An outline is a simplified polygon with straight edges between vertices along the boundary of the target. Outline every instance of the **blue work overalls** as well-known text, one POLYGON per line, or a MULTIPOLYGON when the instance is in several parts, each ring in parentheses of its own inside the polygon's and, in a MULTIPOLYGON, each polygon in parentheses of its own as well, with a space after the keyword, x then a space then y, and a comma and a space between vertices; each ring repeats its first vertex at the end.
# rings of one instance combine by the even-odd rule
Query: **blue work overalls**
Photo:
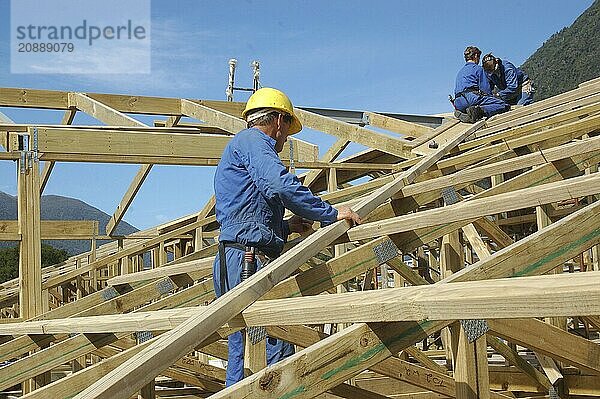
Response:
POLYGON ((492 91, 488 80, 482 67, 474 62, 467 62, 465 66, 459 71, 456 78, 454 107, 458 110, 465 113, 468 106, 480 106, 487 117, 510 110, 510 106, 500 98, 496 98, 491 95, 492 91))
POLYGON ((498 65, 495 71, 490 73, 486 72, 486 75, 490 83, 491 90, 496 86, 499 90, 497 94, 504 101, 511 105, 527 105, 532 103, 534 91, 533 86, 530 81, 528 75, 508 61, 498 60, 498 65))
MULTIPOLYGON (((216 218, 220 225, 219 241, 243 244, 255 247, 270 257, 275 257, 280 254, 289 233, 289 227, 283 219, 285 208, 290 209, 295 214, 307 219, 320 222, 325 225, 337 221, 337 210, 311 193, 307 187, 303 186, 296 176, 288 172, 276 153, 275 140, 256 128, 250 128, 242 131, 235 135, 225 149, 216 170, 214 181, 216 218)), ((242 334, 238 332, 229 336, 228 341, 229 352, 226 379, 227 387, 244 378, 243 369, 244 342, 242 334)), ((240 283, 240 275, 244 251, 233 247, 225 247, 227 274, 227 291, 240 283)), ((293 353, 293 345, 268 337, 267 342, 267 357, 268 365, 274 363, 293 353)), ((220 285, 220 255, 216 256, 213 269, 213 279, 217 297, 223 294, 220 285)))

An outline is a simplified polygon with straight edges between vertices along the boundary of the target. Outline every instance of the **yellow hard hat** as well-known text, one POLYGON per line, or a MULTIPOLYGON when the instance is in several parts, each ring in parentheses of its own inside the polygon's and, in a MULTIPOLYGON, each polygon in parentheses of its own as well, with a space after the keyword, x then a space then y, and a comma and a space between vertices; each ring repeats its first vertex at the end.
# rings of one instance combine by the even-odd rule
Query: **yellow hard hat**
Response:
POLYGON ((254 110, 264 108, 270 108, 282 111, 292 117, 292 122, 288 132, 291 135, 299 132, 302 128, 302 124, 294 113, 293 105, 287 95, 277 89, 264 87, 258 90, 248 99, 246 106, 242 114, 243 119, 247 119, 247 114, 254 110))

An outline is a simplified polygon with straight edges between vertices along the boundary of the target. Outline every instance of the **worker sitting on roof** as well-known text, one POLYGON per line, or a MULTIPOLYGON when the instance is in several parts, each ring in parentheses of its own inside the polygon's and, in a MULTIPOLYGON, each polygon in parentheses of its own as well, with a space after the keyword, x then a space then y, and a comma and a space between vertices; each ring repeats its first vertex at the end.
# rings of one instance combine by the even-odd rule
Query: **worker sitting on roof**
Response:
MULTIPOLYGON (((216 202, 216 218, 220 225, 219 252, 215 259, 213 270, 215 293, 219 297, 240 283, 244 272, 245 277, 249 274, 244 263, 247 254, 252 259, 252 253, 263 254, 256 257, 256 270, 265 265, 267 260, 278 257, 290 232, 302 233, 308 230, 315 220, 325 225, 344 219, 360 224, 360 217, 348 207, 341 206, 336 209, 312 194, 308 188, 302 185, 296 176, 288 172, 278 156, 289 135, 299 132, 303 127, 295 114, 291 101, 284 93, 272 88, 261 88, 250 97, 242 114, 249 127, 235 135, 225 148, 215 174, 214 183, 216 202), (285 207, 296 215, 287 221, 283 220, 285 207)), ((244 354, 243 335, 239 331, 228 337, 229 350, 225 385, 229 386, 244 378, 243 358, 244 354)), ((293 345, 268 337, 267 342, 267 363, 272 364, 294 353, 293 345)))
POLYGON ((481 52, 477 47, 469 46, 464 50, 464 56, 466 63, 458 73, 456 79, 454 105, 456 110, 455 114, 462 122, 473 123, 485 116, 487 117, 510 110, 510 106, 500 98, 492 96, 492 90, 483 69, 479 64, 481 52))
POLYGON ((497 92, 494 95, 511 105, 527 105, 533 102, 534 87, 527 74, 510 62, 496 57, 489 53, 484 56, 482 64, 491 88, 497 92))

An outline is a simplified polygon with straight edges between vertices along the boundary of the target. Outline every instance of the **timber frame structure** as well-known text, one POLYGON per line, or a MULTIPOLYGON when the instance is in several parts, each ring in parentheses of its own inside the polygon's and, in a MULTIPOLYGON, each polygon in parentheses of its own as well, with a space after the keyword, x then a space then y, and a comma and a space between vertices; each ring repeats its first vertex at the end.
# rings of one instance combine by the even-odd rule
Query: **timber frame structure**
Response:
POLYGON ((18 221, 0 221, 0 240, 20 242, 19 278, 0 284, 0 390, 29 398, 196 398, 433 398, 600 397, 600 272, 599 267, 600 195, 600 79, 594 79, 569 92, 469 125, 448 117, 436 128, 388 114, 366 112, 351 120, 307 107, 296 111, 304 126, 335 136, 337 140, 319 160, 316 145, 291 138, 281 158, 292 168, 310 170, 299 176, 308 187, 333 204, 349 204, 365 221, 356 227, 342 220, 305 236, 290 236, 285 252, 264 269, 216 300, 211 276, 218 235, 213 198, 199 212, 164 225, 123 237, 113 234, 153 165, 215 165, 230 137, 246 126, 240 116, 244 103, 120 95, 0 88, 0 106, 64 110, 60 125, 0 123, 0 161, 17 163, 18 221), (96 222, 40 221, 40 197, 56 162, 134 163, 142 165, 103 233, 96 222), (250 327, 265 327, 269 335, 295 343, 297 354, 266 368, 264 341, 246 343, 246 379, 225 389, 223 366, 217 359, 227 359, 226 335, 250 327), (91 251, 41 270, 41 239, 90 239, 91 251), (77 112, 88 113, 106 126, 77 126, 72 123, 77 112), (343 159, 338 157, 350 142, 360 143, 369 149, 343 159), (152 127, 132 116, 157 115, 152 127), (97 248, 95 240, 108 238, 117 240, 97 248))

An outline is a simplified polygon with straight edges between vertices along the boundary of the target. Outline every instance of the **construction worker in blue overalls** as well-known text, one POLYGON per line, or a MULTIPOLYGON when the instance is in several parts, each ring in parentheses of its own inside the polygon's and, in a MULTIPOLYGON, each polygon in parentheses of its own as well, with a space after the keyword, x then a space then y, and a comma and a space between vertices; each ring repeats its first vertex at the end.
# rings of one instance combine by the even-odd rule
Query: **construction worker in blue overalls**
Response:
POLYGON ((533 103, 534 88, 533 83, 529 78, 527 74, 510 62, 496 57, 491 53, 487 53, 482 60, 482 65, 490 84, 490 86, 495 96, 501 99, 511 105, 527 105, 533 103))
POLYGON ((484 117, 489 117, 509 110, 510 106, 501 99, 492 95, 492 91, 488 80, 483 69, 479 64, 481 52, 477 47, 469 46, 464 50, 464 56, 466 63, 456 76, 455 93, 453 103, 456 111, 455 116, 463 122, 473 123, 484 117))
MULTIPOLYGON (((242 114, 249 127, 237 133, 226 146, 216 170, 214 181, 216 204, 216 218, 220 225, 219 248, 213 267, 214 286, 217 298, 240 283, 242 274, 248 272, 244 266, 244 259, 252 258, 256 260, 256 269, 263 267, 265 259, 277 257, 282 251, 288 235, 292 232, 302 233, 308 230, 315 220, 324 225, 344 219, 360 224, 360 217, 348 207, 342 206, 335 208, 313 195, 307 187, 303 186, 296 176, 288 172, 277 154, 282 151, 288 136, 301 130, 302 126, 295 114, 291 101, 283 92, 271 88, 261 88, 250 97, 242 114), (296 214, 291 219, 283 221, 285 208, 296 214)), ((244 354, 243 334, 237 332, 228 337, 228 361, 226 373, 226 386, 230 386, 244 378, 243 358, 244 354)), ((272 364, 294 353, 293 344, 267 337, 267 364, 272 364)))

